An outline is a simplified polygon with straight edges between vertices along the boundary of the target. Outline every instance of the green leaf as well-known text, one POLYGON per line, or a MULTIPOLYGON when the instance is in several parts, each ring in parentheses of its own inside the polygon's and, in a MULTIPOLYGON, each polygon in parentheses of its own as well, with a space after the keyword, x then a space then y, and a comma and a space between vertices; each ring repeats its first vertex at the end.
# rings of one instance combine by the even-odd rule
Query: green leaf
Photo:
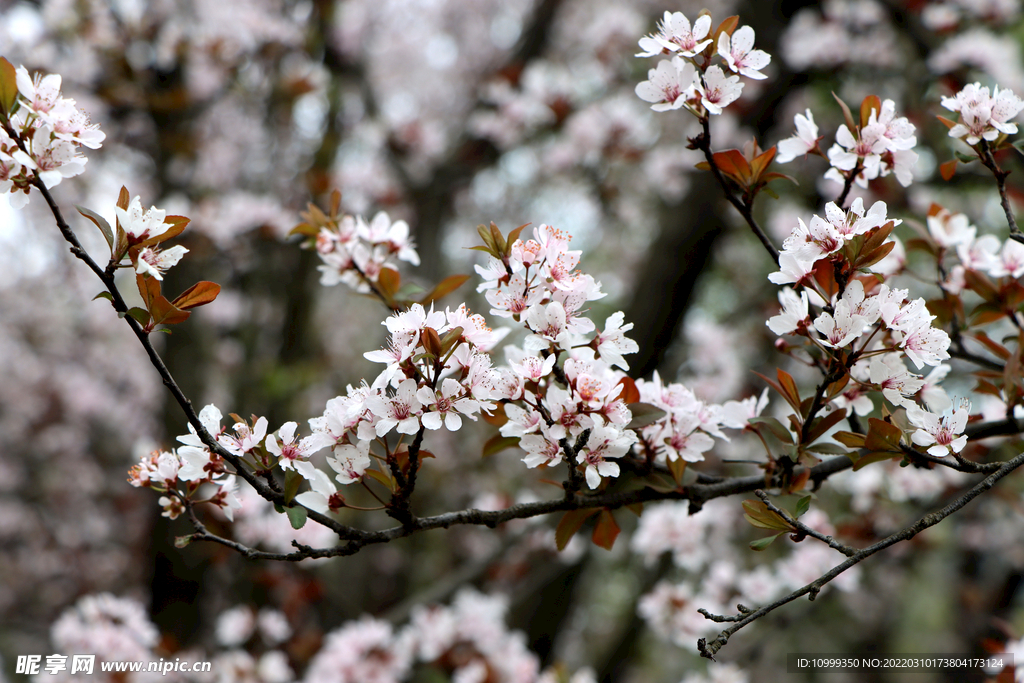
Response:
POLYGON ((76 205, 78 212, 95 224, 102 234, 113 255, 114 243, 114 234, 112 229, 108 222, 100 215, 85 207, 76 205))
POLYGON ((16 77, 16 69, 6 58, 0 57, 0 113, 5 119, 13 112, 17 102, 18 92, 16 77))
POLYGON ((747 499, 742 502, 742 506, 746 512, 744 516, 753 526, 769 530, 786 531, 794 530, 785 519, 776 513, 768 509, 763 501, 747 499))
POLYGON ((865 439, 864 435, 859 434, 847 431, 838 431, 832 437, 841 443, 851 448, 859 449, 864 447, 865 439))
POLYGON ((293 529, 297 530, 302 528, 304 526, 307 519, 307 513, 306 509, 300 506, 288 507, 286 512, 290 523, 293 529))
POLYGON ((828 455, 844 455, 848 452, 847 449, 837 444, 827 443, 821 443, 805 447, 804 450, 810 452, 828 455))
POLYGON ((194 539, 192 534, 175 537, 174 542, 175 547, 179 549, 183 548, 189 545, 194 539))
POLYGON ((795 517, 798 518, 805 514, 808 510, 813 496, 808 495, 801 498, 797 503, 795 509, 795 517))
POLYGON ((363 474, 377 481, 386 487, 389 491, 394 492, 396 487, 392 478, 379 470, 370 468, 363 474))
POLYGON ((762 426, 783 443, 793 445, 794 441, 792 434, 780 421, 772 417, 757 417, 752 418, 748 421, 753 427, 759 431, 762 426))
POLYGON ((780 533, 750 542, 749 547, 753 550, 758 552, 763 551, 768 547, 780 536, 787 532, 778 532, 780 533))
POLYGON ((637 429, 652 424, 667 415, 665 411, 649 403, 638 402, 629 404, 627 406, 632 416, 631 421, 626 425, 625 429, 637 429))
POLYGON ((556 529, 556 546, 559 551, 563 551, 572 538, 580 529, 586 520, 600 511, 595 508, 575 510, 567 511, 563 516, 559 522, 556 529))
POLYGON ((129 315, 142 325, 147 326, 150 322, 151 318, 149 312, 139 307, 133 307, 126 312, 129 315))
POLYGON ((477 231, 484 243, 483 247, 479 246, 471 247, 471 249, 476 249, 485 251, 496 258, 501 258, 501 254, 498 252, 495 241, 488 226, 481 225, 477 226, 477 231))
POLYGON ((520 439, 517 437, 508 437, 498 434, 486 441, 483 447, 482 453, 482 457, 489 457, 501 451, 518 446, 520 439))
POLYGON ((298 472, 292 469, 285 472, 285 477, 284 496, 286 501, 290 503, 296 496, 299 488, 304 479, 298 472))
POLYGON ((92 300, 94 301, 101 298, 105 299, 109 301, 113 302, 113 297, 109 291, 102 291, 95 295, 92 300))

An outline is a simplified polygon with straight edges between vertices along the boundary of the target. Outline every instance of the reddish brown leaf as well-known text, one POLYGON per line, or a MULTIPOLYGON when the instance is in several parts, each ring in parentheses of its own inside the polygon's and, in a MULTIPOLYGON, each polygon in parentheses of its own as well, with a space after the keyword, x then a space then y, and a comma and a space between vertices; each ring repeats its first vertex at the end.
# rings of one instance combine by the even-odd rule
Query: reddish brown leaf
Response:
POLYGON ((517 437, 507 437, 497 434, 489 439, 484 445, 482 451, 482 457, 488 457, 506 449, 518 446, 520 439, 517 437))
POLYGON ((686 462, 681 458, 677 458, 674 460, 667 460, 667 466, 673 478, 677 485, 681 485, 686 469, 686 462))
POLYGON ((844 408, 832 412, 825 416, 817 419, 813 422, 811 427, 808 431, 808 437, 806 443, 812 443, 825 434, 830 429, 846 417, 846 409, 844 408))
POLYGON ((860 123, 862 128, 868 124, 872 110, 876 111, 876 118, 880 115, 882 106, 880 98, 875 95, 869 95, 861 102, 860 115, 860 123))
POLYGON ((800 410, 801 401, 799 391, 791 375, 781 369, 777 369, 777 375, 779 383, 784 391, 783 395, 787 402, 796 409, 800 410))
POLYGON ((713 157, 715 164, 721 172, 734 180, 740 185, 745 187, 750 184, 751 176, 751 168, 747 160, 739 150, 733 149, 715 153, 713 157))
POLYGON ((520 235, 523 230, 531 224, 527 223, 520 226, 512 230, 508 235, 506 240, 508 249, 510 254, 511 247, 519 238, 520 235))
POLYGON ((998 293, 995 285, 985 274, 969 269, 965 271, 965 281, 967 286, 978 294, 987 301, 995 301, 998 297, 998 293))
POLYGON ((979 331, 974 334, 973 337, 991 351, 1004 361, 1009 359, 1012 353, 1004 346, 993 340, 983 331, 979 331))
POLYGON ((440 282, 426 295, 418 302, 425 306, 433 302, 442 298, 457 289, 469 279, 469 275, 458 274, 460 275, 452 275, 445 278, 440 282))
POLYGON ((380 290, 389 302, 392 301, 400 286, 401 278, 400 273, 394 269, 385 267, 381 269, 378 279, 378 286, 380 290))
POLYGON ((590 517, 598 513, 599 509, 591 508, 590 509, 574 510, 567 511, 560 520, 556 528, 556 545, 559 551, 563 551, 572 538, 580 529, 585 521, 590 517))
POLYGON ((387 474, 373 468, 365 470, 364 476, 368 477, 384 485, 389 491, 393 492, 396 488, 393 479, 387 474))
POLYGON ((339 189, 333 189, 330 195, 330 208, 331 216, 335 217, 340 215, 340 211, 342 195, 339 189))
POLYGON ((618 383, 624 387, 617 398, 627 404, 636 403, 640 402, 640 394, 635 382, 633 379, 627 376, 622 378, 618 383))
POLYGON ((607 550, 611 550, 614 545, 616 539, 620 532, 620 528, 614 518, 613 514, 607 509, 602 509, 593 531, 592 538, 593 543, 607 550))
POLYGON ((857 128, 850 110, 846 103, 842 100, 833 92, 832 94, 834 98, 839 104, 843 113, 845 122, 851 134, 857 137, 857 128))
POLYGON ((941 177, 946 181, 951 180, 955 175, 958 161, 954 158, 941 164, 939 168, 941 177))
POLYGON ((177 309, 186 310, 207 304, 215 300, 221 289, 220 285, 216 283, 207 281, 200 281, 180 294, 172 303, 177 309))
POLYGON ((857 433, 845 431, 839 431, 832 436, 841 443, 851 448, 859 449, 864 448, 865 442, 865 436, 857 433))
POLYGON ((865 441, 864 447, 873 451, 879 451, 900 452, 900 441, 902 436, 902 432, 899 427, 878 418, 869 418, 869 426, 865 441))
POLYGON ((776 154, 777 148, 773 146, 761 154, 755 157, 750 163, 753 178, 759 180, 771 163, 776 154))

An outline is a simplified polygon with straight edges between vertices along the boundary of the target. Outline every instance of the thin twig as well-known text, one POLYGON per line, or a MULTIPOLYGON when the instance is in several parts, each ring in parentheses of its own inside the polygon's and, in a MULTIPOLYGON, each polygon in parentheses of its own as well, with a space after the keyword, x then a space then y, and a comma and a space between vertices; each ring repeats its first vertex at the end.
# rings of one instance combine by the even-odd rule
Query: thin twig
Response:
MULTIPOLYGON (((128 307, 116 286, 113 276, 102 269, 82 246, 77 237, 66 221, 59 207, 41 179, 37 175, 32 182, 46 202, 64 239, 71 245, 70 250, 73 255, 85 263, 99 278, 111 296, 111 302, 115 310, 127 323, 145 350, 152 364, 202 441, 215 453, 233 466, 237 474, 253 487, 261 496, 271 502, 286 506, 296 505, 286 501, 282 493, 274 490, 266 482, 246 468, 238 457, 223 448, 207 430, 200 420, 191 402, 177 384, 166 365, 154 347, 148 334, 139 322, 127 313, 128 307)), ((309 510, 308 514, 311 518, 329 528, 344 539, 353 540, 364 537, 366 532, 342 524, 320 513, 309 510)))
POLYGON ((849 557, 856 555, 859 551, 855 548, 846 545, 836 540, 831 536, 823 534, 804 524, 784 510, 774 505, 771 501, 767 493, 762 490, 758 490, 754 493, 765 504, 768 509, 784 519, 789 524, 795 528, 801 534, 812 537, 823 542, 831 548, 840 552, 849 557))
POLYGON ((752 231, 772 257, 775 263, 779 265, 779 252, 770 239, 754 218, 751 210, 751 206, 745 203, 735 196, 721 172, 715 163, 711 149, 711 141, 709 121, 707 115, 701 119, 703 133, 692 140, 703 153, 716 180, 722 188, 727 200, 734 206, 744 219, 752 231))
POLYGON ((814 581, 768 605, 746 615, 733 626, 722 631, 710 644, 703 638, 698 641, 698 650, 702 656, 713 660, 715 655, 737 631, 776 609, 807 594, 811 601, 815 598, 823 586, 850 568, 858 564, 872 555, 897 543, 911 539, 922 531, 937 524, 970 503, 973 499, 991 489, 998 481, 1024 464, 1024 451, 1002 465, 999 469, 984 479, 958 498, 938 511, 926 515, 910 526, 860 551, 824 574, 814 581))
POLYGON ((859 158, 857 163, 850 173, 846 175, 842 192, 837 198, 835 203, 843 211, 847 210, 845 203, 852 188, 854 182, 856 178, 863 170, 862 160, 859 158))
POLYGON ((982 139, 979 146, 981 151, 980 158, 983 165, 991 171, 996 180, 1002 207, 1008 223, 1011 239, 1024 243, 1024 234, 1017 225, 1009 199, 1006 186, 1006 179, 1011 171, 1005 171, 999 167, 993 155, 988 140, 982 139))

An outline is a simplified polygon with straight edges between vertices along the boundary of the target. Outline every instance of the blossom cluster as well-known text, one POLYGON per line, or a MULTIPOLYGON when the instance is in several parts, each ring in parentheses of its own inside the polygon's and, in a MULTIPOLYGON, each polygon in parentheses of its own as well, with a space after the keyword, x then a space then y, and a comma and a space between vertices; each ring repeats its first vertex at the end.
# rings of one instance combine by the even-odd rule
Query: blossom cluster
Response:
MULTIPOLYGON (((802 283, 808 280, 818 262, 838 254, 856 238, 888 223, 886 203, 877 201, 866 211, 862 199, 857 198, 845 212, 834 202, 826 203, 825 218, 814 214, 808 226, 800 217, 797 225, 783 244, 783 249, 779 255, 780 270, 769 275, 769 280, 776 284, 802 283)), ((902 221, 892 220, 893 227, 902 221)))
MULTIPOLYGON (((699 462, 725 428, 741 429, 766 406, 766 396, 718 405, 706 403, 681 384, 628 379, 626 356, 639 348, 625 335, 631 328, 620 311, 610 315, 601 330, 586 315, 586 303, 604 297, 599 282, 577 269, 581 251, 569 249, 570 236, 542 223, 529 239, 510 238, 502 253, 477 268, 491 315, 517 322, 527 336, 519 345, 505 345, 505 363, 495 365, 491 352, 512 328, 491 329, 482 315, 472 313, 465 304, 439 311, 416 304, 383 320, 389 333, 384 348, 363 354, 384 367, 376 377, 327 402, 323 414, 309 420, 310 434, 299 438, 297 422, 287 422, 272 433, 266 418, 237 419, 231 431, 221 427, 222 412, 211 404, 202 410, 199 420, 220 445, 258 472, 274 469, 306 479, 310 489, 295 496, 299 503, 323 513, 347 505, 337 486, 361 482, 376 461, 373 478, 396 489, 399 463, 426 432, 443 429, 453 432, 482 414, 505 417, 500 435, 517 441, 529 469, 564 462, 581 473, 590 489, 598 489, 605 478, 619 476, 619 461, 640 444, 653 462, 699 462), (630 403, 646 403, 654 412, 634 426, 630 403), (327 448, 328 473, 313 464, 312 457, 327 448)), ((230 517, 242 505, 223 461, 190 428, 177 450, 150 455, 133 469, 130 482, 166 493, 161 502, 168 517, 182 514, 186 499, 216 504, 230 517), (216 484, 218 492, 204 501, 196 497, 201 484, 216 484)))
MULTIPOLYGON (((887 219, 885 203, 877 202, 866 212, 859 197, 846 213, 830 202, 826 207, 826 219, 815 215, 808 226, 799 219, 780 256, 781 269, 768 277, 775 284, 795 284, 800 290, 785 288, 778 296, 783 310, 765 323, 776 335, 801 335, 825 354, 843 360, 849 370, 850 384, 834 404, 864 415, 874 410, 868 392, 878 390, 891 405, 906 408, 909 421, 917 428, 911 440, 917 445, 927 445, 932 456, 960 452, 966 441, 962 434, 969 406, 963 403, 950 421, 919 406, 913 398, 919 395, 931 410, 944 411, 953 405, 938 383, 949 371, 941 362, 949 358, 950 336, 934 324, 936 317, 928 311, 923 298, 909 300, 909 291, 892 286, 874 276, 853 278, 832 296, 824 296, 814 275, 816 266, 825 262, 827 270, 839 272, 848 267, 850 255, 847 247, 856 237, 864 245, 868 234, 888 234, 895 222, 887 219), (907 357, 919 371, 925 364, 935 369, 926 378, 907 370, 902 358, 907 357)), ((930 224, 938 239, 950 240, 949 234, 963 234, 967 227, 938 215, 930 224)), ((874 265, 879 259, 869 258, 863 266, 874 265)), ((973 235, 953 238, 969 242, 973 235)), ((887 254, 884 241, 876 247, 887 254)))
POLYGON ((960 121, 949 129, 949 137, 964 139, 968 145, 977 145, 981 140, 994 141, 1001 135, 1017 133, 1017 125, 1009 121, 1024 109, 1024 102, 1009 89, 1000 90, 996 85, 991 93, 989 89, 976 82, 968 85, 951 97, 943 97, 941 103, 944 108, 959 113, 960 121))
MULTIPOLYGON (((867 120, 858 126, 849 121, 840 126, 836 134, 836 141, 826 154, 831 166, 825 178, 844 185, 849 174, 856 171, 855 182, 861 187, 867 187, 870 180, 894 174, 902 186, 907 187, 913 182, 913 171, 919 156, 913 149, 917 143, 915 126, 905 117, 895 115, 895 102, 888 100, 873 102, 867 120)), ((781 141, 778 145, 779 154, 775 159, 780 163, 787 163, 795 158, 812 152, 820 154, 818 128, 814 121, 813 113, 808 109, 804 114, 795 114, 796 135, 781 141)))
POLYGON ((418 266, 420 261, 409 233, 409 225, 403 220, 392 221, 386 212, 378 212, 369 223, 361 217, 346 215, 339 220, 332 220, 322 216, 315 237, 316 250, 323 263, 317 268, 321 273, 321 285, 328 286, 344 283, 359 293, 370 293, 384 270, 398 271, 393 258, 418 266))
MULTIPOLYGON (((365 681, 406 681, 417 664, 436 670, 456 681, 492 681, 504 683, 553 683, 562 680, 554 669, 541 672, 538 657, 528 649, 523 633, 510 631, 504 624, 507 602, 503 597, 484 595, 472 590, 462 590, 450 606, 421 606, 414 609, 410 623, 397 632, 390 623, 365 616, 328 634, 321 649, 311 661, 304 680, 309 681, 331 680, 341 683, 361 683, 365 681)), ((594 682, 593 673, 582 669, 570 679, 573 683, 594 682)))
POLYGON ((1024 276, 1024 245, 1010 238, 1001 242, 995 235, 978 235, 976 228, 965 214, 952 212, 934 205, 927 219, 928 234, 938 249, 940 258, 948 253, 956 259, 948 269, 941 285, 944 290, 953 295, 958 295, 965 289, 968 272, 981 273, 1008 281, 1024 276))
POLYGON ((683 13, 666 11, 656 33, 640 39, 641 57, 671 55, 671 59, 662 61, 648 73, 648 79, 638 84, 635 90, 639 98, 651 103, 654 111, 668 111, 684 107, 703 119, 709 114, 721 114, 724 108, 739 98, 744 85, 739 76, 760 80, 768 77, 760 71, 769 65, 771 58, 766 52, 754 48, 755 33, 751 27, 721 26, 713 32, 711 15, 702 13, 692 24, 683 13), (726 68, 710 62, 715 55, 720 57, 726 68))
POLYGON ((99 148, 105 137, 96 124, 90 123, 88 116, 77 107, 75 100, 61 97, 61 76, 54 74, 32 77, 23 65, 16 70, 16 81, 19 97, 10 111, 0 117, 0 193, 11 193, 10 202, 17 209, 27 204, 32 183, 38 177, 47 188, 54 187, 64 179, 76 176, 83 172, 87 160, 78 149, 83 146, 93 149, 99 148))
MULTIPOLYGON (((184 513, 186 499, 193 498, 204 484, 212 484, 216 491, 205 500, 193 499, 193 502, 208 502, 220 508, 229 519, 233 519, 233 512, 242 506, 236 492, 235 475, 229 473, 225 462, 204 443, 190 423, 188 434, 177 437, 182 446, 170 451, 157 451, 146 457, 130 469, 128 481, 133 486, 150 488, 164 495, 159 498, 164 516, 174 519, 184 513)), ((204 428, 223 446, 235 454, 241 455, 252 451, 266 436, 267 419, 256 420, 254 429, 244 422, 236 423, 233 436, 221 427, 222 414, 216 406, 209 404, 200 413, 199 418, 204 428)))

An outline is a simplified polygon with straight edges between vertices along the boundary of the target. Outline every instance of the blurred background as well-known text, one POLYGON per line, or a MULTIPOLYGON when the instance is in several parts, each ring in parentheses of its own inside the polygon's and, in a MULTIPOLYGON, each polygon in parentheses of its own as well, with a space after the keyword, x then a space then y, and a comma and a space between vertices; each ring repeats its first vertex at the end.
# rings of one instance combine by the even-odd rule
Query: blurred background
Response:
MULTIPOLYGON (((764 322, 779 306, 765 277, 775 266, 728 205, 686 140, 699 131, 694 117, 681 112, 655 114, 633 92, 655 61, 633 57, 666 9, 692 18, 706 5, 716 24, 733 13, 756 30, 756 47, 772 54, 767 81, 747 81, 742 99, 713 121, 714 148, 740 147, 754 137, 764 149, 793 134, 793 115, 811 107, 828 146, 842 118, 831 92, 855 107, 867 93, 890 99, 918 128, 920 160, 913 187, 905 191, 892 178, 876 181, 860 196, 887 201, 890 217, 922 220, 933 200, 967 213, 983 233, 1005 229, 992 180, 966 172, 951 189, 934 170, 950 153, 937 101, 974 79, 1024 92, 1018 0, 772 2, 613 0, 42 0, 0 1, 0 55, 31 70, 62 75, 63 88, 108 136, 81 176, 61 183, 54 195, 91 251, 102 254, 101 236, 71 208, 83 204, 110 219, 120 186, 143 202, 193 219, 181 241, 191 253, 165 280, 172 293, 201 278, 222 284, 221 297, 157 341, 173 374, 197 407, 213 401, 226 413, 267 415, 272 427, 321 415, 325 401, 379 371, 361 355, 384 343, 383 308, 344 289, 319 286, 316 255, 286 237, 302 209, 339 188, 346 212, 408 220, 423 265, 403 275, 428 287, 447 273, 472 273, 476 225, 493 221, 505 232, 523 223, 548 223, 572 234, 583 264, 610 295, 592 310, 595 321, 622 309, 641 351, 629 359, 631 376, 682 381, 711 403, 760 394, 764 384, 753 374, 785 362, 764 322)), ((298 679, 330 631, 367 613, 402 626, 416 604, 449 602, 464 585, 509 599, 508 627, 521 630, 540 663, 592 668, 598 681, 636 682, 801 680, 784 672, 787 652, 980 652, 1024 635, 1024 510, 1019 481, 1008 482, 950 522, 881 557, 812 604, 799 602, 741 632, 721 655, 740 669, 710 671, 695 653, 696 638, 709 632, 694 608, 771 595, 840 557, 804 557, 790 541, 756 555, 745 544, 759 535, 741 520, 739 500, 724 501, 689 519, 680 506, 650 506, 642 520, 621 517, 624 533, 611 553, 578 539, 561 555, 553 549, 554 519, 504 528, 431 532, 335 561, 289 564, 253 563, 212 544, 175 549, 173 539, 190 528, 162 517, 154 496, 125 484, 127 467, 154 448, 169 448, 187 426, 129 331, 95 295, 99 283, 67 253, 38 195, 19 213, 0 202, 0 651, 10 681, 17 654, 56 652, 49 627, 84 595, 106 592, 139 601, 158 630, 160 653, 221 653, 247 646, 217 632, 231 608, 277 610, 289 624, 281 647, 298 679)), ((933 507, 965 482, 945 474, 880 465, 825 485, 814 511, 852 542, 867 543, 933 507)), ((415 502, 423 514, 555 495, 512 451, 481 459, 487 426, 452 437, 439 432, 415 502)), ((822 178, 825 160, 813 158, 781 168, 800 184, 774 183, 780 199, 760 198, 756 213, 777 243, 839 192, 822 178)), ((210 524, 248 544, 283 550, 295 535, 285 520, 248 499, 236 525, 210 524)), ((706 464, 709 473, 753 473, 755 469, 721 460, 758 460, 756 439, 740 437, 706 464)), ((487 311, 472 282, 441 303, 487 311)), ((332 539, 306 527, 302 542, 329 545, 332 539)), ((350 521, 379 529, 390 520, 370 515, 350 521)), ((900 680, 882 672, 847 680, 900 680)), ((810 385, 814 375, 788 368, 810 385)), ((221 672, 217 680, 251 680, 221 672)))

